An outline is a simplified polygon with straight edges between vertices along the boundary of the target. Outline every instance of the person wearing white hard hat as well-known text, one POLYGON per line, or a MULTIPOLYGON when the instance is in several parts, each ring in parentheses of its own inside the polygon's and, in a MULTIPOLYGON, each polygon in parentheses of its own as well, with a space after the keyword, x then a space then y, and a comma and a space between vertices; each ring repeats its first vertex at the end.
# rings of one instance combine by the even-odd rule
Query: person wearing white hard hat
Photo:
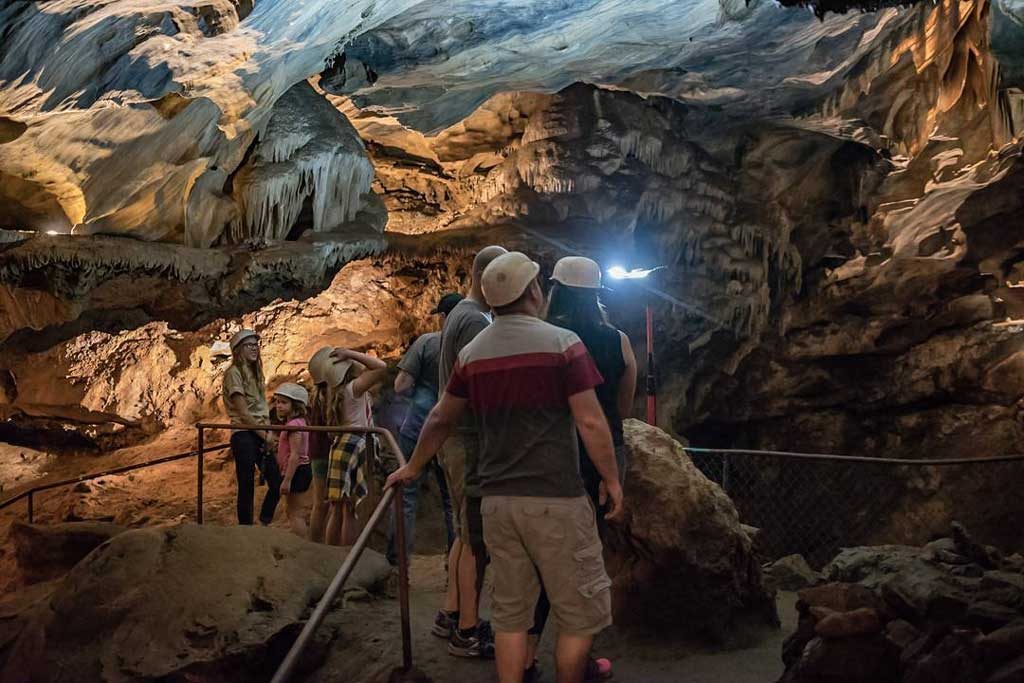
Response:
MULTIPOLYGON (((222 397, 230 422, 234 424, 269 424, 269 406, 267 400, 258 334, 250 329, 243 329, 233 335, 230 341, 232 361, 223 378, 222 397)), ((230 442, 235 465, 238 490, 236 511, 239 524, 253 525, 253 505, 255 490, 255 469, 259 469, 268 485, 260 510, 259 521, 266 526, 272 521, 280 495, 280 476, 274 457, 267 457, 268 433, 261 430, 233 430, 230 442)))
MULTIPOLYGON (((354 544, 359 532, 356 506, 368 493, 364 467, 369 439, 365 433, 340 433, 333 441, 328 455, 327 486, 328 513, 324 540, 329 544, 347 546, 354 544)), ((367 354, 339 347, 332 350, 329 356, 331 363, 327 370, 329 382, 337 393, 338 426, 364 428, 373 426, 371 398, 369 392, 384 380, 388 368, 383 361, 367 354)))
MULTIPOLYGON (((282 475, 280 494, 285 498, 288 521, 292 532, 305 539, 308 535, 307 521, 310 511, 310 488, 313 481, 309 455, 309 432, 292 431, 281 434, 278 440, 277 455, 277 466, 282 475)), ((309 404, 309 395, 306 389, 300 385, 288 382, 279 386, 273 393, 273 406, 278 420, 290 427, 307 426, 306 415, 309 404)))
MULTIPOLYGON (((310 425, 321 426, 339 425, 340 385, 348 366, 341 368, 330 358, 334 347, 326 346, 319 349, 311 358, 308 365, 308 371, 313 383, 307 420, 310 425)), ((309 436, 309 454, 313 481, 312 506, 309 525, 309 540, 318 543, 324 543, 328 511, 327 496, 327 476, 329 455, 332 439, 330 433, 312 432, 309 436)))
MULTIPOLYGON (((587 349, 603 379, 595 391, 611 431, 620 481, 624 479, 627 468, 622 421, 632 412, 637 376, 637 365, 630 341, 626 335, 609 323, 598 296, 603 289, 599 263, 585 257, 570 256, 561 259, 554 265, 545 316, 548 322, 576 333, 587 349)), ((580 443, 580 470, 585 488, 597 513, 596 521, 602 540, 607 532, 600 500, 602 478, 588 456, 585 444, 580 443)), ((611 661, 602 659, 588 659, 586 680, 600 680, 611 676, 611 661)), ((535 645, 546 623, 550 606, 543 595, 536 612, 531 645, 535 645)))
POLYGON ((497 319, 462 350, 444 394, 427 419, 410 463, 388 477, 389 487, 413 481, 462 418, 470 409, 479 427, 481 447, 477 464, 482 500, 483 531, 493 570, 492 615, 499 680, 504 683, 521 681, 528 666, 528 633, 532 623, 542 583, 550 599, 552 617, 559 628, 555 656, 558 682, 583 682, 593 636, 611 624, 610 580, 605 570, 594 513, 580 477, 577 432, 603 481, 603 497, 611 501, 607 519, 621 519, 623 504, 611 433, 594 390, 603 380, 577 334, 539 319, 545 300, 538 278, 539 266, 522 253, 512 252, 496 258, 482 274, 482 290, 497 319))

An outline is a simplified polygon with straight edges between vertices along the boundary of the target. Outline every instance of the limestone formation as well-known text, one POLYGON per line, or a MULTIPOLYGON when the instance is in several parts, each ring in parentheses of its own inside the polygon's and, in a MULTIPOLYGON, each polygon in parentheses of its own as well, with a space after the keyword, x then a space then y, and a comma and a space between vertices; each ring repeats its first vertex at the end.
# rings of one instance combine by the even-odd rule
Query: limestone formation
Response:
MULTIPOLYGON (((0 680, 14 682, 28 679, 60 682, 149 681, 195 678, 239 682, 265 678, 278 664, 344 558, 346 550, 306 542, 284 531, 261 528, 182 525, 174 527, 127 531, 115 537, 79 563, 36 607, 20 616, 20 633, 2 653, 0 680)), ((366 550, 346 584, 346 590, 380 592, 390 575, 390 567, 381 555, 366 550)), ((304 667, 315 668, 335 641, 358 640, 355 632, 323 629, 305 656, 304 667)))
POLYGON ((45 526, 15 522, 12 529, 12 535, 18 567, 26 584, 51 580, 64 575, 93 550, 115 536, 125 531, 123 527, 106 523, 68 523, 45 526))
POLYGON ((664 637, 671 635, 697 636, 723 641, 744 624, 776 625, 777 621, 772 590, 765 588, 759 563, 752 551, 752 541, 740 523, 736 509, 721 489, 703 476, 692 463, 679 443, 662 431, 633 419, 626 422, 627 459, 629 463, 625 488, 626 510, 622 524, 611 525, 605 560, 612 580, 613 608, 616 622, 621 628, 658 632, 664 637))
POLYGON ((929 681, 975 681, 985 683, 1016 680, 1024 632, 1024 561, 1004 558, 996 549, 975 543, 958 524, 951 537, 935 541, 923 547, 897 546, 847 548, 824 571, 832 583, 799 592, 799 628, 787 640, 782 654, 787 669, 779 683, 807 683, 825 680, 847 683, 907 683, 929 681))

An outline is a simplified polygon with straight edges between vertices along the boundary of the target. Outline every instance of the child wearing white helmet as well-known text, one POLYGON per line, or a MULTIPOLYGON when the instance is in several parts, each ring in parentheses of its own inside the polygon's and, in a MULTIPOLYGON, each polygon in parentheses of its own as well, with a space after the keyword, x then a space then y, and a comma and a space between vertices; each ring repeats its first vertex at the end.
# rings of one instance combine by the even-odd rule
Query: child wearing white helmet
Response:
MULTIPOLYGON (((309 454, 309 432, 293 431, 280 434, 277 449, 277 465, 283 476, 279 494, 286 499, 287 515, 292 532, 304 539, 308 536, 307 521, 310 511, 310 489, 312 478, 309 454)), ((273 397, 273 405, 279 420, 287 426, 308 426, 305 418, 309 405, 309 396, 306 388, 294 383, 284 383, 275 390, 273 397)))

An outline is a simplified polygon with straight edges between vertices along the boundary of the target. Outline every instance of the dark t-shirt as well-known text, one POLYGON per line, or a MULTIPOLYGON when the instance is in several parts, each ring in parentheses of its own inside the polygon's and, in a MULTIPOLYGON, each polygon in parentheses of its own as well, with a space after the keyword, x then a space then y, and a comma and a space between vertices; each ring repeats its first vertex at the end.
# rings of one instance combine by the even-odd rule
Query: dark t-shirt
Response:
MULTIPOLYGON (((457 360, 460 353, 477 335, 491 324, 491 316, 488 308, 484 305, 465 298, 448 315, 441 334, 441 348, 439 368, 439 390, 442 391, 447 386, 457 360)), ((466 416, 460 424, 458 430, 463 433, 472 434, 476 432, 476 426, 471 416, 466 416)))
POLYGON ((418 337, 398 364, 399 369, 411 375, 414 381, 413 392, 409 400, 409 407, 400 430, 401 435, 417 441, 427 416, 438 400, 438 387, 441 334, 435 331, 418 337))

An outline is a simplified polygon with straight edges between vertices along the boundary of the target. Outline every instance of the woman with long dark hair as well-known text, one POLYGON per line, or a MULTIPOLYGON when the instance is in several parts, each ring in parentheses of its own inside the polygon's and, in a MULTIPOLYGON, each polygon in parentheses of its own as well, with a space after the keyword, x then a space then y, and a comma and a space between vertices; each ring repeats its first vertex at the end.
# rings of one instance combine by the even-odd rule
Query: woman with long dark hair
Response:
MULTIPOLYGON (((269 407, 266 396, 265 381, 260 352, 260 338, 254 330, 242 329, 231 338, 232 362, 223 379, 222 396, 231 424, 269 424, 269 407)), ((271 524, 280 496, 281 477, 274 458, 267 457, 269 436, 267 431, 234 430, 229 443, 235 462, 238 487, 237 516, 240 524, 249 525, 253 524, 253 502, 255 490, 255 469, 259 468, 269 487, 260 509, 259 521, 265 525, 271 524)))

